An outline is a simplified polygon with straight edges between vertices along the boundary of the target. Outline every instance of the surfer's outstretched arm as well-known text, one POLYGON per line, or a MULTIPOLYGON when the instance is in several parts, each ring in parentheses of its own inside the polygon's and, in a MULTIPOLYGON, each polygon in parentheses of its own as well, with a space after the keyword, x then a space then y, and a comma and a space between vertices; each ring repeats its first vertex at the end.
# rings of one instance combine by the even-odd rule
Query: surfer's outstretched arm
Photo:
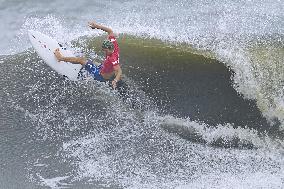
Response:
POLYGON ((69 62, 74 64, 78 64, 85 65, 86 62, 86 58, 82 57, 65 57, 60 53, 59 48, 57 48, 54 53, 58 61, 62 61, 69 62))
POLYGON ((93 29, 100 29, 108 33, 108 35, 114 35, 113 31, 112 30, 112 29, 102 25, 98 24, 97 23, 93 21, 94 22, 89 22, 89 27, 91 27, 93 29))

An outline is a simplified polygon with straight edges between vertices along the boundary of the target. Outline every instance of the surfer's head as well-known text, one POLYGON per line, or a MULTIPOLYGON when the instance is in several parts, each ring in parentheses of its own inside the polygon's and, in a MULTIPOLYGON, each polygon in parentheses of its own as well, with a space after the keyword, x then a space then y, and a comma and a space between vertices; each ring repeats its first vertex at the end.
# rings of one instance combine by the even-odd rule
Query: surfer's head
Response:
POLYGON ((111 53, 114 49, 114 44, 109 40, 104 40, 102 44, 102 49, 105 51, 111 51, 111 53))
POLYGON ((102 49, 107 55, 111 55, 113 53, 114 49, 114 44, 109 40, 104 40, 102 44, 102 49))

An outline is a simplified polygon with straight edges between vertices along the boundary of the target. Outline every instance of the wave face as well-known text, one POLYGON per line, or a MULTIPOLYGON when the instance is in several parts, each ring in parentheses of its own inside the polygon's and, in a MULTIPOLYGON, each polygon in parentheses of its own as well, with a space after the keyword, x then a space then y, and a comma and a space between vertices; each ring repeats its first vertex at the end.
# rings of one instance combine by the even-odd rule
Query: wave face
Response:
POLYGON ((110 1, 106 2, 96 1, 43 2, 31 1, 23 2, 0 1, 0 7, 5 27, 1 28, 0 85, 2 89, 0 93, 0 126, 4 132, 0 132, 3 166, 3 174, 0 179, 4 188, 69 188, 174 188, 283 188, 284 163, 283 158, 283 127, 284 121, 283 70, 283 3, 279 1, 205 1, 110 1), (124 78, 129 87, 129 98, 125 100, 105 84, 90 80, 73 82, 64 79, 45 65, 32 49, 27 36, 27 29, 37 30, 53 37, 65 45, 75 50, 77 54, 83 54, 91 59, 104 59, 99 45, 104 37, 103 32, 88 29, 86 25, 88 21, 93 19, 112 27, 118 34, 124 78), (17 175, 18 180, 12 180, 10 175, 17 175))
POLYGON ((137 36, 159 39, 172 44, 183 44, 207 51, 218 60, 234 71, 233 81, 235 90, 245 98, 256 100, 258 107, 266 118, 274 124, 283 126, 283 56, 283 11, 283 3, 279 1, 272 2, 268 1, 262 1, 257 3, 250 1, 205 1, 158 1, 154 2, 148 1, 111 1, 106 3, 96 2, 80 1, 75 11, 80 13, 74 13, 73 8, 61 3, 49 3, 45 5, 31 1, 14 4, 7 1, 3 1, 3 14, 9 15, 7 19, 3 19, 8 27, 2 28, 3 34, 2 53, 7 54, 19 52, 30 46, 26 36, 26 29, 35 29, 46 33, 66 43, 81 36, 95 34, 87 29, 85 23, 93 18, 101 23, 112 26, 116 32, 129 34, 137 36), (24 7, 33 6, 32 11, 24 7), (20 18, 13 24, 14 17, 20 18), (41 9, 44 5, 47 9, 41 9), (8 42, 14 41, 12 45, 8 42))

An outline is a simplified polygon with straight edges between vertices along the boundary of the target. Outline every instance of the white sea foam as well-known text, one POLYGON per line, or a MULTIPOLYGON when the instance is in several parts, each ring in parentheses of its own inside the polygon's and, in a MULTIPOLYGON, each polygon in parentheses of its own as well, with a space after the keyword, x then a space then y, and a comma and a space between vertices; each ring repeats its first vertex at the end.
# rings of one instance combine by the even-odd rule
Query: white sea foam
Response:
MULTIPOLYGON (((236 187, 251 188, 255 187, 274 188, 281 187, 283 179, 283 162, 282 155, 276 151, 270 152, 263 150, 248 150, 230 149, 226 150, 198 145, 193 144, 180 139, 174 135, 167 134, 163 134, 159 131, 159 136, 154 136, 158 129, 152 126, 151 132, 147 133, 147 128, 133 130, 134 135, 129 136, 128 132, 123 132, 118 128, 109 133, 93 134, 79 139, 64 143, 63 150, 67 153, 69 158, 75 158, 78 169, 76 180, 87 179, 91 182, 98 180, 102 181, 110 186, 114 184, 126 188, 205 188, 209 187, 214 188, 219 188, 220 186, 224 188, 236 187), (260 183, 258 178, 264 178, 260 183)), ((231 135, 233 129, 230 129, 229 133, 224 134, 220 128, 221 133, 211 132, 200 132, 210 138, 231 135)), ((256 135, 245 132, 243 137, 252 139, 256 135)), ((144 125, 153 124, 153 116, 149 122, 144 125)), ((260 139, 256 138, 256 143, 259 143, 260 139)), ((239 131, 235 131, 240 135, 239 131)))
POLYGON ((277 150, 281 152, 283 150, 284 142, 280 139, 273 139, 265 133, 259 134, 256 130, 249 128, 244 128, 233 125, 229 123, 223 125, 219 124, 216 126, 211 126, 207 124, 194 121, 192 121, 189 119, 183 119, 175 118, 171 116, 167 116, 163 118, 162 127, 172 132, 178 134, 182 132, 184 133, 188 133, 188 139, 193 138, 192 140, 197 139, 193 136, 196 136, 199 141, 203 140, 206 144, 215 146, 217 141, 221 139, 223 144, 216 144, 221 146, 223 145, 229 147, 232 145, 231 147, 243 148, 257 148, 269 150, 277 150), (230 144, 234 142, 235 140, 236 144, 230 144))
POLYGON ((261 188, 281 188, 283 185, 283 180, 282 180, 280 175, 278 175, 282 173, 271 174, 270 172, 259 172, 255 171, 257 172, 246 173, 241 175, 238 175, 222 173, 218 175, 214 174, 210 174, 202 176, 193 181, 192 183, 184 185, 185 186, 179 185, 181 186, 176 187, 176 189, 183 189, 194 188, 198 189, 203 188, 210 188, 214 189, 221 188, 230 188, 235 189, 244 188, 248 189, 261 188))
POLYGON ((69 178, 69 176, 58 177, 50 178, 44 178, 40 175, 37 176, 40 178, 41 184, 43 186, 50 187, 52 189, 59 189, 70 188, 70 184, 64 183, 64 179, 65 180, 69 178))

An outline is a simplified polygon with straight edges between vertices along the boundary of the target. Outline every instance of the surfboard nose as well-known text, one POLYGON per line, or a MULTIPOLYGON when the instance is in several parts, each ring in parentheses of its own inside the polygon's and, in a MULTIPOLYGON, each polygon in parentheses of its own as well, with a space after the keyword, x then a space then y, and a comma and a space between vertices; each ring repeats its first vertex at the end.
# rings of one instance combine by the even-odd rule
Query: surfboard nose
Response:
POLYGON ((60 48, 60 44, 54 39, 49 36, 42 33, 38 31, 30 30, 28 30, 28 34, 32 45, 36 51, 39 56, 44 60, 44 62, 54 70, 60 74, 66 76, 71 80, 75 81, 79 79, 77 79, 78 73, 81 67, 82 66, 78 64, 64 63, 58 63, 58 61, 54 55, 54 53, 55 49, 59 48, 61 49, 61 53, 65 56, 73 57, 75 56, 72 51, 68 50, 65 49, 67 48, 61 47, 60 48))

